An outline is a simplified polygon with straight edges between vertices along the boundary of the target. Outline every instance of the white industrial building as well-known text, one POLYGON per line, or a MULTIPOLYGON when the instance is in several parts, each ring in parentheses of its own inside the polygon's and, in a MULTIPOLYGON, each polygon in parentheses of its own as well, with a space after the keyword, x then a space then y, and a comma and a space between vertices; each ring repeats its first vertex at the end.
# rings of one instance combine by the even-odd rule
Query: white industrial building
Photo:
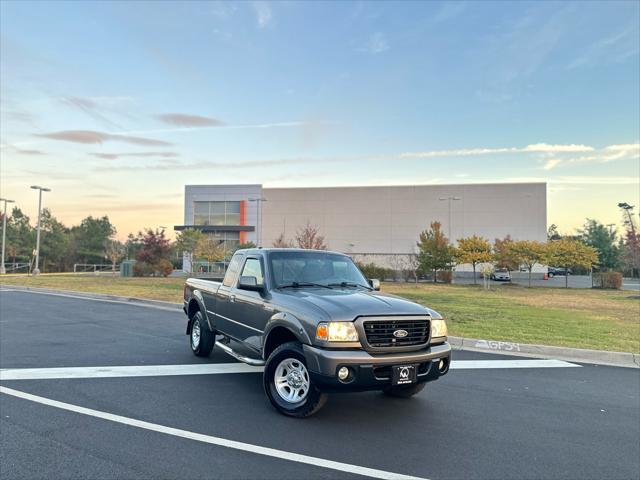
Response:
POLYGON ((250 241, 262 246, 271 246, 280 235, 293 240, 297 231, 308 223, 318 227, 330 249, 348 253, 367 261, 389 266, 393 257, 414 253, 420 232, 429 228, 431 221, 440 221, 445 234, 453 240, 475 234, 491 240, 509 235, 514 239, 546 240, 547 222, 546 183, 502 183, 496 184, 424 185, 301 188, 264 188, 260 185, 186 185, 185 190, 184 223, 174 229, 196 228, 215 236, 232 248, 239 243, 250 241))

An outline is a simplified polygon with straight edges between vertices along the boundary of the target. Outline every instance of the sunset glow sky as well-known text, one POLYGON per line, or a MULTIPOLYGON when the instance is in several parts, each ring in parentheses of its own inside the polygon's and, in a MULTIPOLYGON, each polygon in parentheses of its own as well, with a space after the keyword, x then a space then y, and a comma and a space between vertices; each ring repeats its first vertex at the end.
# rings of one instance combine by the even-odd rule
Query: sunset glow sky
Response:
POLYGON ((44 202, 62 222, 72 225, 88 215, 109 215, 121 238, 142 228, 182 224, 184 184, 263 183, 266 187, 475 183, 548 181, 548 224, 557 223, 562 233, 571 233, 589 216, 606 224, 622 222, 617 202, 640 205, 640 6, 639 2, 510 3, 220 2, 38 2, 1 2, 0 196, 14 199, 32 218, 36 216, 37 194, 28 187, 35 183, 52 188, 44 202))

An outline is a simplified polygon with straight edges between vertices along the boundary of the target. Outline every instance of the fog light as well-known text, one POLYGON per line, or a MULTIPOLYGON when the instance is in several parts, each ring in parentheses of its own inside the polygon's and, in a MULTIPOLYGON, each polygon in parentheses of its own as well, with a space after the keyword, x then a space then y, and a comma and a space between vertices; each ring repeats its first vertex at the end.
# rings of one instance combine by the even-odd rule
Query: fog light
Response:
POLYGON ((338 377, 341 381, 345 381, 349 376, 349 369, 346 367, 341 367, 338 372, 338 377))
POLYGON ((438 367, 440 371, 442 371, 445 365, 445 364, 444 360, 440 360, 439 365, 438 367))

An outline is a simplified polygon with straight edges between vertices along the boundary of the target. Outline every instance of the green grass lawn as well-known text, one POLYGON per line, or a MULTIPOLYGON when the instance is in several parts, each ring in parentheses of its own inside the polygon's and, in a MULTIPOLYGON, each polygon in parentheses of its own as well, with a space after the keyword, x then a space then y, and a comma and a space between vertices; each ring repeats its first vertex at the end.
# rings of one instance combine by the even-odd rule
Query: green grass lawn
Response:
MULTIPOLYGON (((450 334, 466 337, 583 348, 640 353, 640 299, 631 298, 634 292, 583 289, 527 288, 516 286, 501 286, 489 291, 473 286, 386 283, 381 287, 384 292, 399 295, 437 310, 447 319, 450 334)), ((42 276, 36 277, 1 277, 0 284, 18 285, 107 294, 180 302, 182 297, 183 278, 126 278, 106 276, 42 276)))

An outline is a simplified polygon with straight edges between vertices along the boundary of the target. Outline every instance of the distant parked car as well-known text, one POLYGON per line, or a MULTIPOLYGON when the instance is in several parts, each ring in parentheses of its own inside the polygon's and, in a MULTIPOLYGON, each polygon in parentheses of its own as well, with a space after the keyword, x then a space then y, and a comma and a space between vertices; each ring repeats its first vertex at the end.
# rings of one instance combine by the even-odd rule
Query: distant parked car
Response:
POLYGON ((564 276, 571 275, 572 273, 571 269, 564 268, 548 267, 548 271, 547 273, 550 278, 554 276, 564 276))
POLYGON ((508 270, 504 268, 500 268, 493 271, 490 276, 491 280, 500 281, 506 281, 510 282, 511 278, 509 270, 508 270))

